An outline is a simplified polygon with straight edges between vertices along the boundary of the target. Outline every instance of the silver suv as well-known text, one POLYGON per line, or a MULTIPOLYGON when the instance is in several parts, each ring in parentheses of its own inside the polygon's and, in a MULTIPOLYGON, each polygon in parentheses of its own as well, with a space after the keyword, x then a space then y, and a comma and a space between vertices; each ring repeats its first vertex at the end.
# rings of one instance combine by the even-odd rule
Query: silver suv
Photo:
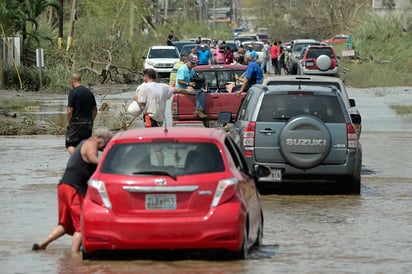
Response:
POLYGON ((357 130, 358 138, 360 138, 362 126, 362 118, 359 110, 356 106, 356 103, 355 99, 349 97, 349 96, 344 83, 341 79, 335 77, 321 76, 311 76, 307 75, 303 76, 297 75, 289 75, 281 76, 277 75, 275 76, 271 76, 265 77, 263 84, 268 86, 273 85, 285 85, 298 84, 303 85, 326 86, 335 87, 341 94, 348 110, 352 120, 357 130))
POLYGON ((241 105, 232 129, 231 135, 239 144, 251 167, 256 163, 270 166, 272 170, 272 175, 260 179, 259 184, 271 184, 291 182, 299 182, 308 183, 312 182, 337 183, 338 188, 346 193, 355 194, 360 194, 361 180, 362 147, 357 137, 356 130, 340 92, 335 87, 315 86, 306 86, 297 83, 290 85, 271 86, 255 85, 249 90, 241 105))
POLYGON ((295 76, 298 72, 298 64, 300 56, 302 49, 308 47, 306 46, 315 45, 321 45, 322 43, 316 40, 312 39, 299 39, 291 41, 291 47, 289 51, 288 62, 288 67, 290 74, 295 74, 295 76))

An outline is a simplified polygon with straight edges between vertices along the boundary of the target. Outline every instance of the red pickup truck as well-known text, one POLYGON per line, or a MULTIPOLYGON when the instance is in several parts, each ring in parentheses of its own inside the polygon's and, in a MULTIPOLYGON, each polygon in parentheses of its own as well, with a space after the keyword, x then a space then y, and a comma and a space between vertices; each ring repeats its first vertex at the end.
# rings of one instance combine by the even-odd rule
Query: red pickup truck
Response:
POLYGON ((194 115, 195 107, 195 94, 176 94, 173 96, 172 107, 173 124, 202 123, 207 127, 211 126, 210 122, 217 120, 218 113, 224 111, 231 111, 235 116, 245 94, 237 95, 234 93, 229 93, 226 89, 226 83, 235 83, 235 75, 240 76, 246 71, 247 66, 241 65, 206 65, 195 67, 195 70, 199 75, 205 79, 205 88, 207 92, 205 94, 205 112, 209 117, 206 119, 201 119, 194 115))

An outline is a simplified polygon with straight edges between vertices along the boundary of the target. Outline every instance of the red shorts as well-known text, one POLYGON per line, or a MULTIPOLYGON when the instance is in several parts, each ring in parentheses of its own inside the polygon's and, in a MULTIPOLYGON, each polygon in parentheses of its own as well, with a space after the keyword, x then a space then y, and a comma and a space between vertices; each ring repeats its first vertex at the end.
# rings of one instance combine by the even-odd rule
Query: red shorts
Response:
POLYGON ((80 232, 80 225, 81 211, 83 204, 84 196, 77 193, 76 189, 69 185, 63 183, 58 186, 58 220, 58 224, 64 226, 66 234, 72 235, 76 232, 80 232))

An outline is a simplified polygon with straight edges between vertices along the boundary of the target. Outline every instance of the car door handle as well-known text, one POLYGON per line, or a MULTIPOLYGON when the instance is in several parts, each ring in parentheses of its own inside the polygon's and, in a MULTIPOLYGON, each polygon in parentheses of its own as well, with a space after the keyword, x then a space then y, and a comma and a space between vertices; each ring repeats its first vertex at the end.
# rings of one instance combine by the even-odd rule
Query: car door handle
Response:
POLYGON ((272 129, 268 128, 264 129, 263 129, 258 132, 265 134, 270 135, 274 133, 276 133, 276 131, 272 129))

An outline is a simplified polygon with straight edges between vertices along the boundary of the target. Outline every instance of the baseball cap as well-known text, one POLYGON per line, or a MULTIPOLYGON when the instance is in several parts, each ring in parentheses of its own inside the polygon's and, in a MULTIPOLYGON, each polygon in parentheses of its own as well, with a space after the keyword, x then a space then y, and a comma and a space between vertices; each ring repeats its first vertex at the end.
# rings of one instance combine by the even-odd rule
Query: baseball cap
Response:
POLYGON ((196 58, 192 56, 190 56, 189 58, 188 56, 188 61, 194 64, 198 63, 197 62, 197 58, 196 58))
POLYGON ((250 43, 248 46, 248 48, 252 48, 253 47, 250 43))
POLYGON ((204 48, 206 46, 203 44, 199 47, 204 48))

